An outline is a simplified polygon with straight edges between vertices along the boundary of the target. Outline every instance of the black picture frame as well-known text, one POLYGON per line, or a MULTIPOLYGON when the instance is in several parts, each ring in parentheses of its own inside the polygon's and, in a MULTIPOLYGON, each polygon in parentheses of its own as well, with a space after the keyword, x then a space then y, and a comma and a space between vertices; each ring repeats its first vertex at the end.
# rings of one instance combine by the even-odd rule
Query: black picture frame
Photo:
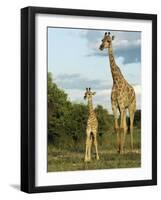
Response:
POLYGON ((134 186, 138 186, 157 185, 157 15, 151 14, 128 13, 103 11, 89 10, 64 9, 60 8, 31 7, 21 8, 21 190, 28 193, 47 192, 65 191, 72 190, 98 189, 105 188, 129 187, 134 186), (152 179, 148 180, 129 181, 113 182, 109 182, 82 184, 69 185, 49 186, 43 186, 39 187, 35 186, 35 119, 35 93, 36 91, 35 84, 35 21, 35 14, 55 14, 77 16, 104 17, 113 18, 147 20, 152 20, 152 179))

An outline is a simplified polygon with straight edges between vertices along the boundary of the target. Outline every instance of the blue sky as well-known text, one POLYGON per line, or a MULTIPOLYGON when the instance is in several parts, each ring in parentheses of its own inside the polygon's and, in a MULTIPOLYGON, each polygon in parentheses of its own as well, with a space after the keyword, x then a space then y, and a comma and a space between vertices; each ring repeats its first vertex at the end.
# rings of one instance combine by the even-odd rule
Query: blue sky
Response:
POLYGON ((97 104, 101 104, 111 112, 111 107, 110 96, 112 84, 112 79, 109 62, 108 54, 106 48, 103 52, 98 49, 105 31, 110 31, 115 37, 113 44, 113 50, 115 57, 116 63, 120 68, 125 78, 129 83, 133 85, 137 95, 137 107, 140 108, 141 76, 141 33, 139 32, 112 31, 108 30, 94 30, 78 29, 56 28, 48 28, 48 71, 52 72, 54 80, 59 88, 63 89, 69 96, 69 100, 76 102, 84 102, 83 98, 86 87, 91 87, 95 92, 96 90, 96 95, 93 100, 95 107, 97 104))

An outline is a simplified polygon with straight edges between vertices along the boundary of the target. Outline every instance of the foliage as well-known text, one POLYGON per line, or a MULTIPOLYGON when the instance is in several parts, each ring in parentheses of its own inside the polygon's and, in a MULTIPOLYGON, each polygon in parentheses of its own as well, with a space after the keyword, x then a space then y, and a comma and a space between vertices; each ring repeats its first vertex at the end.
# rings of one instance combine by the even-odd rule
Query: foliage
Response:
POLYGON ((141 110, 136 110, 135 115, 134 122, 134 126, 138 126, 136 127, 141 128, 141 110))
MULTIPOLYGON (((62 149, 69 149, 75 151, 83 151, 86 135, 86 127, 88 115, 88 110, 87 105, 78 103, 72 103, 69 99, 67 94, 54 83, 53 78, 51 73, 48 73, 48 144, 52 145, 55 147, 62 149)), ((113 115, 110 115, 107 110, 100 105, 96 106, 95 110, 98 121, 98 139, 100 144, 104 145, 107 141, 106 142, 107 135, 113 133, 113 115)), ((140 119, 141 115, 141 111, 137 111, 135 115, 135 126, 139 127, 140 119)))

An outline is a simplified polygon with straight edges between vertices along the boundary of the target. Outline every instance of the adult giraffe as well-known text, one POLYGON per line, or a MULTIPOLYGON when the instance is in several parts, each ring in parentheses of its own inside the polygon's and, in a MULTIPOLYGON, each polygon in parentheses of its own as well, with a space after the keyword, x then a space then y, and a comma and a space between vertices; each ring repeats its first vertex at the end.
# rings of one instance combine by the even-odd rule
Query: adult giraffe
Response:
POLYGON ((108 49, 108 53, 109 57, 110 65, 113 81, 113 85, 111 95, 111 99, 112 107, 114 118, 114 125, 115 131, 117 135, 118 152, 123 154, 125 139, 127 130, 126 117, 126 112, 128 108, 130 119, 130 124, 131 144, 131 148, 133 152, 133 128, 134 116, 136 109, 136 99, 135 92, 133 88, 125 79, 115 61, 112 48, 112 40, 114 40, 114 36, 111 37, 110 32, 106 32, 102 40, 102 44, 100 45, 99 49, 102 50, 106 48, 108 49), (118 124, 118 110, 121 116, 120 121, 120 127, 118 124))

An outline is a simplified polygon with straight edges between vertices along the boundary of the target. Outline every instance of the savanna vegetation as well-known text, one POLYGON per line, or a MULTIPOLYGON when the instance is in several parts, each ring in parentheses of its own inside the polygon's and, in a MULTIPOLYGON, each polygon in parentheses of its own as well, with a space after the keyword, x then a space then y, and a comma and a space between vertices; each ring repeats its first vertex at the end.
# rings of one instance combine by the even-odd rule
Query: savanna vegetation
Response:
MULTIPOLYGON (((92 169, 124 168, 129 167, 140 167, 140 163, 141 157, 140 153, 141 141, 141 122, 141 111, 139 110, 135 113, 134 128, 134 146, 135 150, 132 154, 130 151, 130 136, 131 135, 127 134, 126 143, 126 153, 122 155, 119 155, 116 150, 116 135, 113 128, 113 115, 109 114, 108 110, 99 105, 95 109, 99 125, 98 130, 98 144, 100 159, 98 162, 94 157, 94 148, 93 151, 93 160, 89 163, 84 163, 84 156, 86 133, 86 125, 88 114, 88 109, 86 104, 76 103, 71 102, 67 94, 62 90, 57 87, 53 80, 52 74, 48 72, 48 171, 58 171, 92 169)), ((129 124, 129 119, 127 116, 127 124, 129 124)))

